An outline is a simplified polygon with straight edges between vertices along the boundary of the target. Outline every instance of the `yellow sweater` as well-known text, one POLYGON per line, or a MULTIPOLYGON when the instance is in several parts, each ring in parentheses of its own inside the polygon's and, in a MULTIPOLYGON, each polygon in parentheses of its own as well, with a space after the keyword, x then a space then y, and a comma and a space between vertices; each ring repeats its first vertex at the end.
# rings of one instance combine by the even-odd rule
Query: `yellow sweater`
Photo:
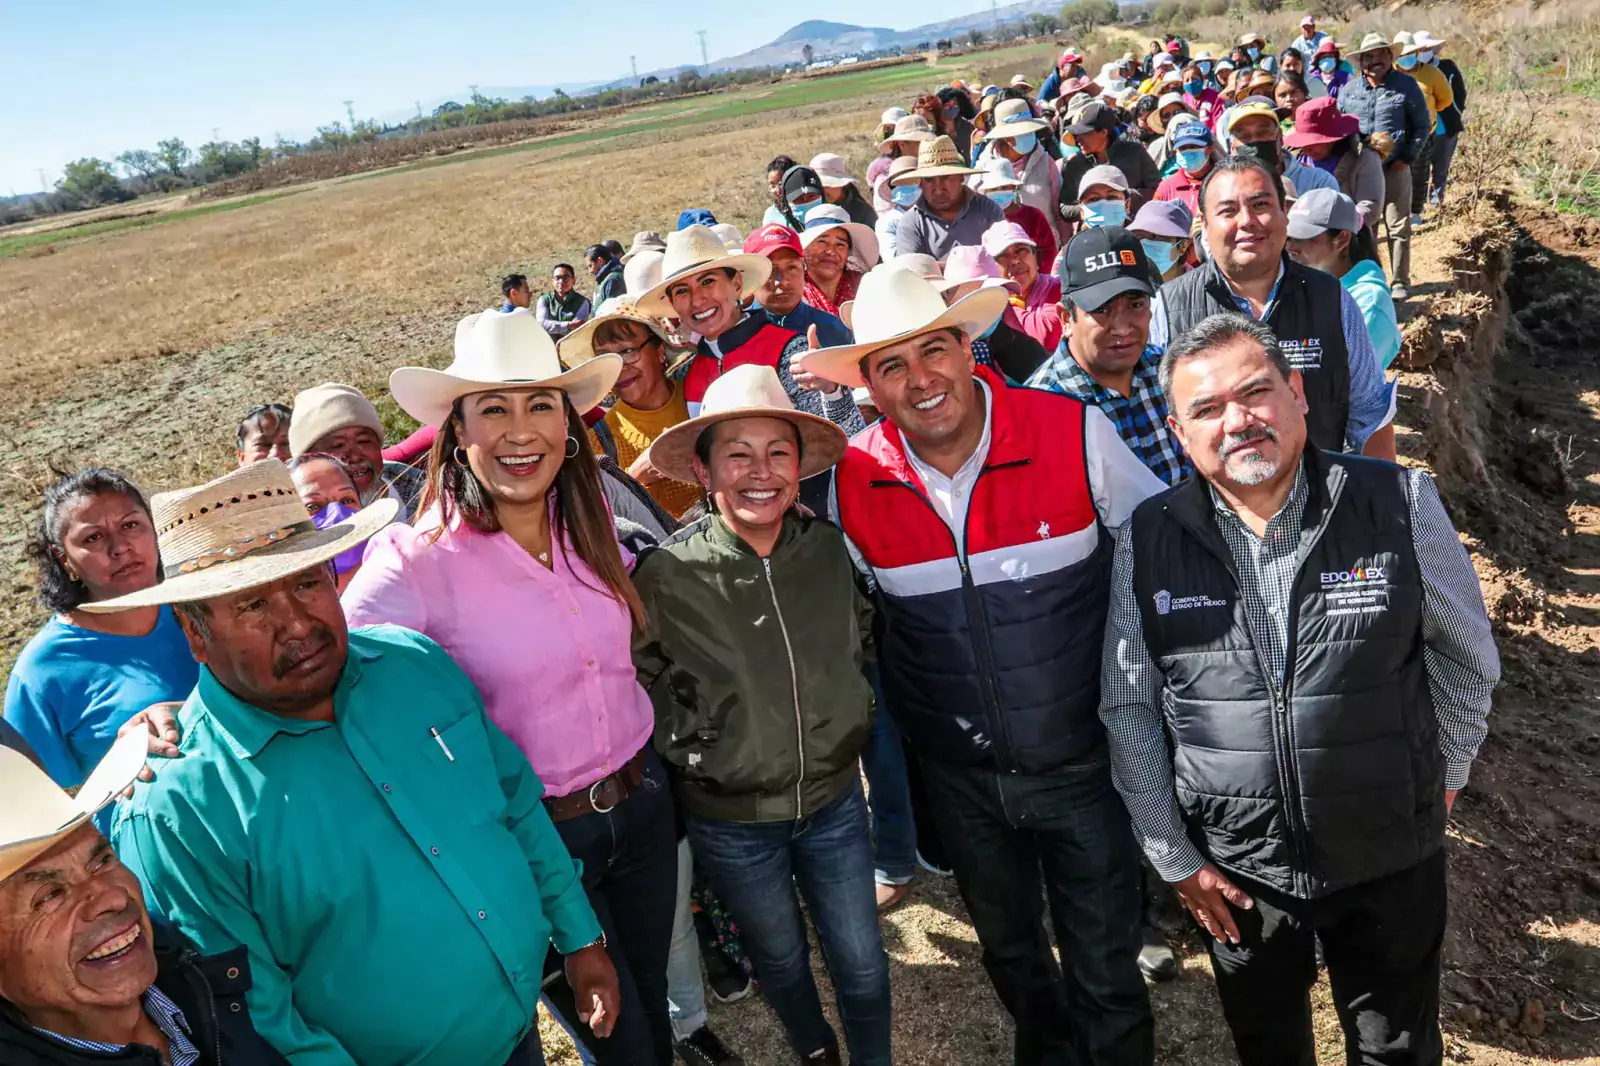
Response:
MULTIPOLYGON (((619 463, 625 470, 666 430, 689 419, 687 403, 682 389, 674 382, 672 398, 662 407, 653 411, 643 411, 633 408, 619 400, 606 415, 604 420, 614 439, 619 463)), ((675 517, 680 517, 688 508, 701 499, 701 486, 674 481, 664 481, 648 488, 649 493, 665 509, 675 517)))
POLYGON ((1430 121, 1436 125, 1438 113, 1453 104, 1453 93, 1446 76, 1433 65, 1419 62, 1409 73, 1413 76, 1422 90, 1430 116, 1430 121))

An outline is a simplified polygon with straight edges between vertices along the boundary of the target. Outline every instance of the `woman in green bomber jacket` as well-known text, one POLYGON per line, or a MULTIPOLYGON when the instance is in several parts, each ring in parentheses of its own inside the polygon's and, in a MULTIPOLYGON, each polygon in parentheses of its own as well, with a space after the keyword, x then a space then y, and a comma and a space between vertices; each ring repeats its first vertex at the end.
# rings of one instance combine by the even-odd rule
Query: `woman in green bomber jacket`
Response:
POLYGON ((870 611, 841 531, 795 509, 801 479, 830 469, 844 453, 847 439, 838 426, 794 408, 773 368, 748 364, 731 370, 708 387, 699 417, 667 430, 652 444, 650 461, 669 477, 704 485, 711 512, 642 558, 633 576, 651 624, 636 644, 635 661, 656 713, 655 744, 673 771, 695 860, 732 913, 770 1003, 783 1022, 793 1049, 807 1062, 841 1063, 839 1041, 822 1013, 796 890, 804 896, 832 974, 849 1060, 856 1066, 890 1066, 891 1024, 887 960, 878 928, 872 851, 857 756, 870 735, 874 701, 860 668, 870 640, 870 611))

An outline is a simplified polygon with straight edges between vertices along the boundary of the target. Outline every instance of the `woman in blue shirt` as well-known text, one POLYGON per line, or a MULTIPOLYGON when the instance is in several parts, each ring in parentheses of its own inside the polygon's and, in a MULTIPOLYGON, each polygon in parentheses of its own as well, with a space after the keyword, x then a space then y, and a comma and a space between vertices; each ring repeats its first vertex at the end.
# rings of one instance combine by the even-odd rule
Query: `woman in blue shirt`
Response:
POLYGON ((60 478, 45 490, 42 516, 25 549, 36 570, 39 603, 54 614, 20 654, 6 686, 3 718, 24 737, 53 779, 64 788, 80 785, 110 747, 123 723, 156 702, 185 700, 197 682, 198 666, 170 607, 152 607, 114 614, 91 614, 77 610, 82 605, 155 586, 161 577, 156 535, 145 498, 122 474, 94 467, 60 478))
POLYGON ((1374 239, 1354 201, 1346 195, 1326 189, 1313 189, 1301 196, 1288 213, 1288 253, 1294 260, 1337 277, 1359 306, 1381 367, 1386 371, 1401 350, 1402 338, 1388 281, 1378 260, 1374 239))

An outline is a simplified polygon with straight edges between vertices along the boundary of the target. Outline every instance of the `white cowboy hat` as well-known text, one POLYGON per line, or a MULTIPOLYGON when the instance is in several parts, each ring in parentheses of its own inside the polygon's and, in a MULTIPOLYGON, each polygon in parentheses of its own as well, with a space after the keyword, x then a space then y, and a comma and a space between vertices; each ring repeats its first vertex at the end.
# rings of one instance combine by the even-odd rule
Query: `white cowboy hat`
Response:
POLYGON ((1005 100, 995 107, 993 125, 981 138, 988 141, 1000 139, 1010 139, 1030 133, 1035 133, 1048 127, 1048 123, 1034 117, 1031 109, 1026 100, 1005 100))
POLYGON ((847 163, 842 156, 834 153, 822 153, 813 157, 808 166, 816 173, 821 184, 826 188, 840 188, 854 183, 855 179, 849 172, 847 163))
POLYGON ((707 226, 692 225, 667 236, 667 248, 661 266, 661 281, 636 298, 636 306, 644 313, 660 317, 673 317, 675 312, 666 294, 672 285, 689 277, 713 269, 726 269, 738 271, 742 278, 742 292, 746 295, 754 294, 771 276, 771 261, 766 256, 729 250, 723 241, 707 226))
POLYGON ((463 319, 457 326, 454 360, 444 372, 422 367, 400 367, 390 374, 390 391, 398 406, 421 423, 438 427, 450 416, 453 406, 463 396, 511 386, 555 388, 564 392, 573 408, 581 415, 594 407, 609 393, 622 367, 617 356, 599 356, 565 373, 555 344, 528 309, 519 308, 511 312, 486 311, 463 319))
POLYGON ((748 417, 768 417, 784 419, 796 425, 801 440, 799 478, 806 478, 831 468, 842 458, 849 440, 843 430, 825 418, 796 410, 773 367, 759 364, 745 364, 728 370, 707 387, 698 416, 665 430, 649 447, 649 461, 659 472, 676 481, 699 484, 692 462, 697 442, 704 431, 719 422, 748 417))
POLYGON ((909 184, 927 178, 946 176, 964 176, 979 173, 976 169, 967 165, 959 150, 950 137, 941 135, 920 143, 917 168, 895 177, 890 184, 897 186, 909 184))
POLYGON ((976 339, 999 319, 1008 304, 1008 293, 1001 287, 984 287, 947 307, 937 286, 893 260, 868 272, 861 282, 852 309, 852 322, 857 344, 809 351, 798 361, 804 369, 824 379, 853 389, 867 384, 860 367, 861 360, 873 352, 931 331, 956 327, 976 339))
MULTIPOLYGON (((664 356, 670 356, 675 345, 664 324, 659 320, 640 312, 629 296, 611 297, 601 304, 592 318, 557 342, 557 350, 563 366, 575 368, 598 356, 594 346, 594 338, 600 326, 608 322, 632 322, 643 326, 661 343, 664 356)), ((675 360, 669 358, 667 372, 670 373, 696 354, 692 349, 675 360)))
POLYGON ((117 739, 74 796, 67 793, 23 753, 0 746, 0 883, 14 875, 91 819, 131 785, 147 760, 147 734, 142 730, 133 730, 117 739))
POLYGON ((625 264, 623 274, 626 291, 643 293, 657 285, 661 279, 661 269, 664 258, 664 251, 649 247, 630 253, 625 264))
POLYGON ((654 251, 661 252, 665 250, 665 240, 658 231, 639 231, 634 236, 631 247, 621 257, 621 262, 625 265, 631 261, 634 256, 646 251, 654 251))
POLYGON ((156 494, 149 502, 165 579, 148 589, 80 607, 95 614, 149 606, 199 601, 259 587, 328 561, 372 536, 395 518, 400 504, 390 496, 378 499, 346 521, 317 530, 286 467, 276 459, 262 459, 198 487, 156 494))
POLYGON ((1369 52, 1380 50, 1387 50, 1393 56, 1395 52, 1395 45, 1381 34, 1377 33, 1367 33, 1356 47, 1346 50, 1344 54, 1346 58, 1354 57, 1369 52))
POLYGON ((893 131, 878 143, 878 147, 893 142, 919 142, 931 140, 935 135, 930 123, 922 115, 908 114, 895 121, 893 131))
POLYGON ((799 236, 802 249, 808 250, 812 243, 824 233, 837 229, 845 229, 851 241, 850 260, 860 262, 863 269, 869 270, 879 262, 880 251, 877 236, 872 228, 851 221, 847 211, 835 205, 825 205, 814 208, 808 213, 799 236))

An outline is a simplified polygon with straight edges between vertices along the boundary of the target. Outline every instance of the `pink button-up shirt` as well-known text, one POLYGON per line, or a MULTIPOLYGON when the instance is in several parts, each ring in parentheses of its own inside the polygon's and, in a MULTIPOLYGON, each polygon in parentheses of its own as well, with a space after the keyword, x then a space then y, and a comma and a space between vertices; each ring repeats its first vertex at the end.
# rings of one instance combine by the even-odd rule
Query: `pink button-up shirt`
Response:
POLYGON ((650 700, 637 681, 631 654, 631 621, 627 608, 604 591, 605 585, 571 549, 552 551, 552 567, 548 570, 504 533, 481 534, 462 524, 430 543, 430 531, 438 526, 437 511, 428 513, 415 526, 391 525, 370 540, 363 564, 341 599, 350 627, 392 623, 420 632, 443 647, 479 688, 488 715, 526 755, 549 796, 560 797, 583 789, 623 767, 650 739, 654 720, 650 700))

